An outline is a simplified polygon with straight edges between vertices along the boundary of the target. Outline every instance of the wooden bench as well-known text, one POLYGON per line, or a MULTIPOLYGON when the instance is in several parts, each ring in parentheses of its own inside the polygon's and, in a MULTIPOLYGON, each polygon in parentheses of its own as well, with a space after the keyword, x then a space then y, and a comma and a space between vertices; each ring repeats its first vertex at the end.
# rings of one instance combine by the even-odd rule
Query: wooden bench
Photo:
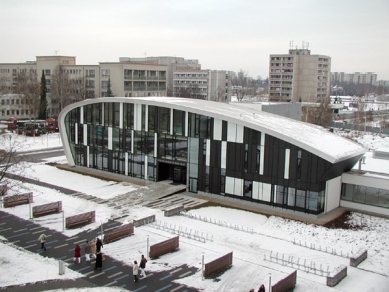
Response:
POLYGON ((95 222, 95 211, 90 211, 92 212, 88 212, 72 216, 66 217, 66 224, 65 222, 66 228, 68 228, 75 227, 83 225, 86 225, 95 222))
POLYGON ((60 201, 52 203, 36 206, 33 207, 33 217, 39 217, 44 216, 49 214, 58 213, 62 212, 62 202, 60 201))
POLYGON ((26 193, 10 196, 6 197, 5 196, 3 200, 4 208, 12 207, 24 204, 28 204, 33 202, 33 193, 31 192, 27 193, 26 193))
POLYGON ((203 275, 204 277, 208 277, 215 273, 222 271, 226 269, 230 266, 232 265, 233 252, 231 252, 223 256, 205 264, 204 267, 203 275))
POLYGON ((151 258, 155 258, 167 253, 171 252, 179 248, 179 236, 177 236, 172 238, 156 244, 150 246, 149 257, 151 258))
POLYGON ((129 236, 133 234, 134 234, 134 225, 133 223, 129 223, 120 226, 108 229, 104 231, 104 243, 112 242, 112 241, 129 236))

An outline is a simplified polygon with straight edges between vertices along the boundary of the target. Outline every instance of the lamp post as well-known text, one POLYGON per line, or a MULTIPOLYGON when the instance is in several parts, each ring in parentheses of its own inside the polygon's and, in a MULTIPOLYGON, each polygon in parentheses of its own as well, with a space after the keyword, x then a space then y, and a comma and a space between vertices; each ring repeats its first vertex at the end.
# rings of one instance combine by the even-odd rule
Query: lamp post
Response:
POLYGON ((271 284, 271 273, 269 273, 269 292, 271 292, 272 289, 271 284))

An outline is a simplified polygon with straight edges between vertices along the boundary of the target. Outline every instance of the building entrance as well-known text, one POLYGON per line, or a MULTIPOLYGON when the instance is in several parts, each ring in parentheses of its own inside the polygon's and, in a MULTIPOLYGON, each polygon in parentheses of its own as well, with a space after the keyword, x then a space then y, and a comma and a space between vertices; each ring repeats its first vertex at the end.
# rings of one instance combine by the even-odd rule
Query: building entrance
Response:
POLYGON ((186 186, 186 167, 184 166, 177 165, 166 163, 159 162, 158 165, 158 181, 168 180, 172 180, 174 184, 175 183, 180 184, 185 184, 186 186))

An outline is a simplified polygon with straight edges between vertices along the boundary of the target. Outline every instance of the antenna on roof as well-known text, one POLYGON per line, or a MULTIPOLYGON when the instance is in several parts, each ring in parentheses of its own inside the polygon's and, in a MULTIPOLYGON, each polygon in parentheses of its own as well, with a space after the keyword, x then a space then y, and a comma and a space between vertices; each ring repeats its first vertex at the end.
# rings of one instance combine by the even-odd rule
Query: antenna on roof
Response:
POLYGON ((293 40, 291 40, 290 43, 290 49, 293 49, 293 40))
POLYGON ((58 50, 55 50, 54 53, 54 55, 57 55, 58 54, 58 50))

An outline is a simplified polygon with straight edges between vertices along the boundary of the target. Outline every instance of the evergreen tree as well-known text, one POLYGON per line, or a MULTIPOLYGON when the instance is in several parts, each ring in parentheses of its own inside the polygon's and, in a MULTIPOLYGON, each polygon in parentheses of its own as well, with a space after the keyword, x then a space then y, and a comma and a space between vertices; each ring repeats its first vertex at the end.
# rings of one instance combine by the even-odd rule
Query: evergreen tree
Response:
POLYGON ((112 91, 111 88, 111 82, 109 78, 107 88, 107 97, 112 97, 114 96, 112 91))
POLYGON ((39 119, 45 119, 47 118, 46 114, 47 110, 47 96, 46 98, 47 91, 46 80, 45 75, 43 69, 42 71, 41 81, 40 88, 40 102, 39 115, 39 119))

